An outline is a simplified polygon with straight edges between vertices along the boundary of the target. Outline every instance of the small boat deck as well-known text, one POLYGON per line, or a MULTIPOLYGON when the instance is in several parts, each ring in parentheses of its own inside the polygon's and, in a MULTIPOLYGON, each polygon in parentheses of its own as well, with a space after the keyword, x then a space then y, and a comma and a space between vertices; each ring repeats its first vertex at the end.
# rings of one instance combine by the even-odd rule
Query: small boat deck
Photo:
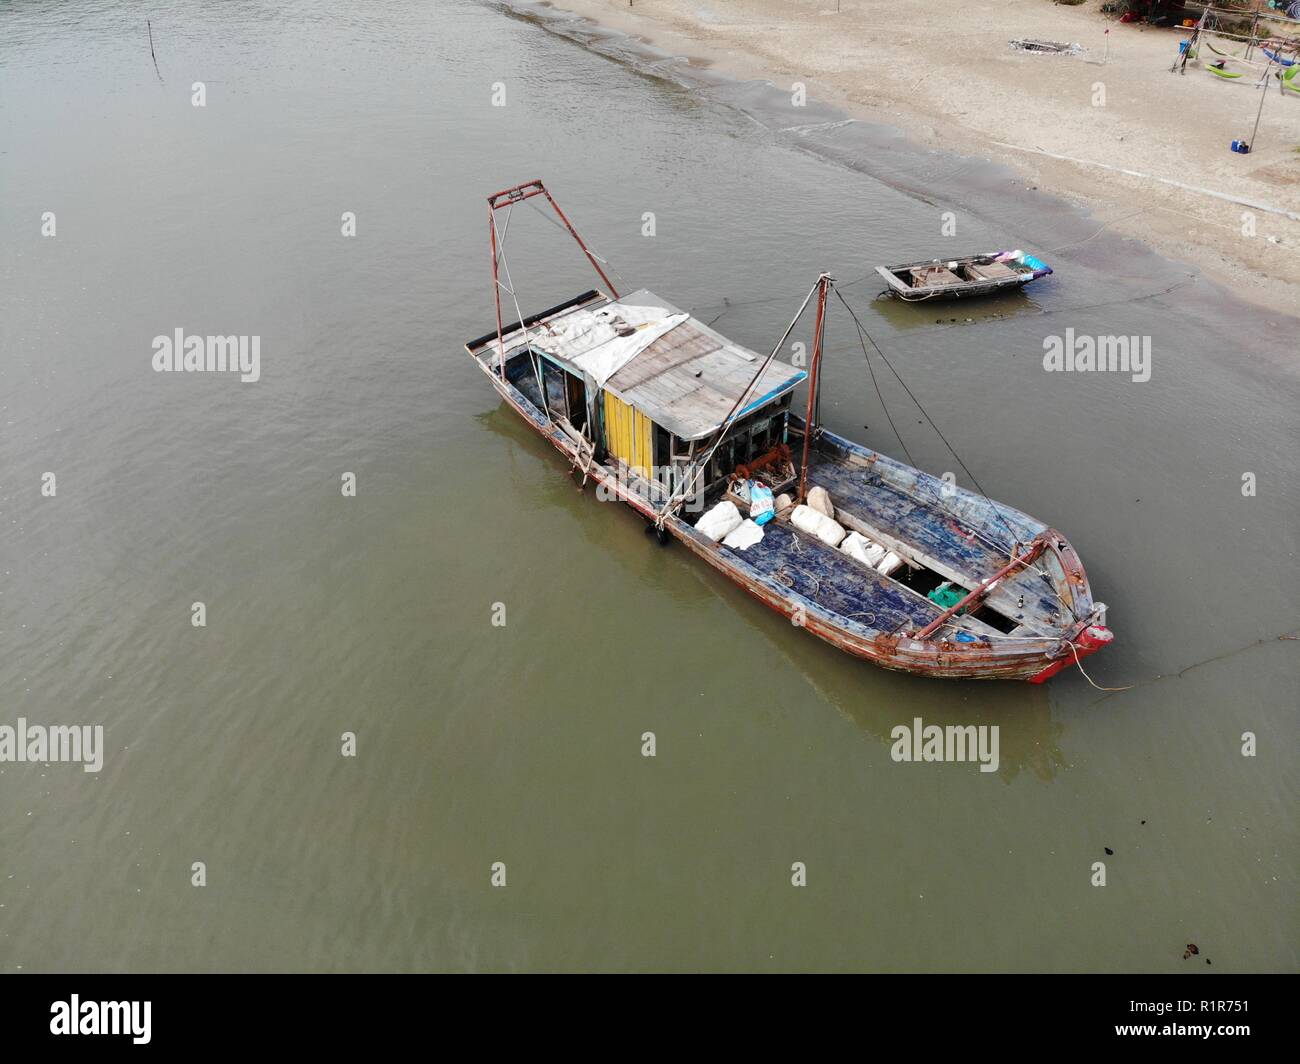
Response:
POLYGON ((886 283, 886 293, 910 301, 933 299, 954 299, 985 295, 1017 288, 1053 272, 1047 264, 1020 250, 983 253, 953 258, 937 259, 877 267, 877 272, 886 283))

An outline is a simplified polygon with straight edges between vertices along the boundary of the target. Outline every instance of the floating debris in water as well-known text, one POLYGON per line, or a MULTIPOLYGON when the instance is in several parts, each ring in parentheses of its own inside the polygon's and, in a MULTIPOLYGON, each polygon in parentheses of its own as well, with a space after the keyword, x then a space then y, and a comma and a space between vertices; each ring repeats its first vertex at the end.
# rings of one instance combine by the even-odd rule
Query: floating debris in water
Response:
POLYGON ((1184 960, 1188 959, 1192 956, 1199 955, 1199 949, 1197 945, 1193 943, 1189 943, 1186 947, 1183 957, 1184 960))
POLYGON ((1079 44, 1049 41, 1036 39, 1013 39, 1008 42, 1011 49, 1026 52, 1032 54, 1081 56, 1086 54, 1086 49, 1079 44))

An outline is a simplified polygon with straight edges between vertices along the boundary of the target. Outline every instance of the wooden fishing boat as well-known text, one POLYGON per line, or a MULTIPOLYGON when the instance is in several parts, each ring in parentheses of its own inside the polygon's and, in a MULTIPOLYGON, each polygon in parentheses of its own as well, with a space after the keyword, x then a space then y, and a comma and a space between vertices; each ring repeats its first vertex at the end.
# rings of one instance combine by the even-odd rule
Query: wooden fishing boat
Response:
POLYGON ((766 358, 732 341, 646 289, 621 297, 541 181, 534 181, 488 197, 497 328, 464 346, 505 402, 568 459, 583 486, 592 481, 598 497, 623 502, 644 517, 662 544, 674 540, 767 605, 837 648, 885 667, 934 677, 1022 679, 1037 683, 1111 642, 1102 605, 1093 601, 1082 563, 1063 535, 1030 516, 836 435, 815 424, 823 335, 833 278, 820 276, 788 330, 766 358), (503 243, 495 214, 537 196, 545 197, 605 285, 508 324, 502 321, 501 292, 514 295, 503 243), (807 372, 774 360, 800 317, 816 301, 813 351, 807 372), (846 536, 839 547, 807 529, 820 488, 834 500, 828 520, 846 536), (722 539, 706 524, 731 505, 751 516, 722 539), (808 384, 807 410, 802 418, 791 409, 795 387, 808 384), (766 491, 791 494, 760 514, 766 491), (850 533, 859 538, 856 553, 847 548, 850 533))
POLYGON ((875 268, 888 285, 884 293, 908 301, 963 298, 987 295, 1019 287, 1053 272, 1047 264, 1021 250, 984 253, 955 259, 934 259, 875 268))

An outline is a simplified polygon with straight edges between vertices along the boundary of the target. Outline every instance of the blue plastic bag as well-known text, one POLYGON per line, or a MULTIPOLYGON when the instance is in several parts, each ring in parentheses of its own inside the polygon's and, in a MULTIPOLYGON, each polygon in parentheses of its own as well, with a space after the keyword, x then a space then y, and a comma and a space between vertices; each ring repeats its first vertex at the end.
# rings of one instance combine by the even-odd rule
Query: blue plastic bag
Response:
POLYGON ((756 481, 750 481, 750 516, 754 523, 760 526, 765 524, 773 518, 775 514, 773 493, 770 488, 756 481))

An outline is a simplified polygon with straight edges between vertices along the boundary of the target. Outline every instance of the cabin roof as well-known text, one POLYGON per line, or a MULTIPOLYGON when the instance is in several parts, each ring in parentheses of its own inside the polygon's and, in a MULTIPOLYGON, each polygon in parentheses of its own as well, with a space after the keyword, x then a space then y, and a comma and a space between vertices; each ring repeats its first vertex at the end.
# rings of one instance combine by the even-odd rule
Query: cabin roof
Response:
MULTIPOLYGON (((764 357, 726 338, 693 317, 688 317, 652 342, 608 378, 605 388, 684 441, 704 438, 718 429, 763 362, 764 357)), ((790 391, 807 375, 803 371, 773 359, 737 417, 759 409, 790 391)), ((685 313, 644 289, 624 299, 629 303, 655 303, 675 314, 685 313)))

